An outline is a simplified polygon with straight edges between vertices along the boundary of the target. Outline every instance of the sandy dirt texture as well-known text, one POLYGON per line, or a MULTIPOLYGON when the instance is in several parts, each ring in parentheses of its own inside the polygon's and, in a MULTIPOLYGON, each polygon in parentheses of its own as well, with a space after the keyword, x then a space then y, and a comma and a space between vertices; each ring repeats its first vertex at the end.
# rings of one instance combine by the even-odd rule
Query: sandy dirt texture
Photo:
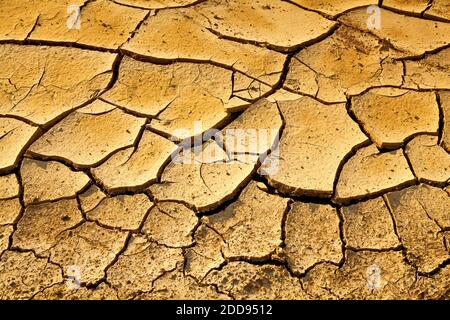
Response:
POLYGON ((0 300, 48 299, 52 300, 281 299, 450 299, 450 4, 448 0, 92 0, 0 0, 0 300))

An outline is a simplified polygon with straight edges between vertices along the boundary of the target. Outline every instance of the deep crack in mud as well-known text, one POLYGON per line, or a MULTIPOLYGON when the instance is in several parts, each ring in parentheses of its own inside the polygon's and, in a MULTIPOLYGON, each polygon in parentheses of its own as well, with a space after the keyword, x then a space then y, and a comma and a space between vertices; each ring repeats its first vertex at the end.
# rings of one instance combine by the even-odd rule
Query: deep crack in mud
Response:
POLYGON ((444 0, 327 1, 305 0, 274 1, 266 0, 51 0, 13 0, 0 3, 0 299, 450 299, 450 4, 444 0))

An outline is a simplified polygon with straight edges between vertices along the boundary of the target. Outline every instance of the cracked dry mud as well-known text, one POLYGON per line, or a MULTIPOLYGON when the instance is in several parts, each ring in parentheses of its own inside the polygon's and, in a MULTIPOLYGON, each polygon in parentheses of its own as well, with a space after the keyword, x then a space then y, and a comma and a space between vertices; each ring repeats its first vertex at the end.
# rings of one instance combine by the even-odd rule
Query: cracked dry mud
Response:
POLYGON ((342 1, 320 0, 0 0, 0 299, 450 299, 450 3, 445 0, 348 0, 342 1), (369 28, 367 22, 375 4, 379 5, 380 28, 369 28), (72 6, 80 8, 80 28, 68 28, 72 6))

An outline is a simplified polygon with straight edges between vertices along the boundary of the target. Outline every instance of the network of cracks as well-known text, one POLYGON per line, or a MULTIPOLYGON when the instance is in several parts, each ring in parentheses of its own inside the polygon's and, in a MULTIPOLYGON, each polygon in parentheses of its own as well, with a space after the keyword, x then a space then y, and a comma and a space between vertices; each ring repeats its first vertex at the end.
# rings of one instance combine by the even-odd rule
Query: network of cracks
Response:
POLYGON ((447 0, 326 1, 306 0, 279 1, 261 0, 15 0, 1 3, 0 29, 0 299, 447 299, 450 295, 450 6, 447 0), (214 131, 213 139, 204 133, 214 131))

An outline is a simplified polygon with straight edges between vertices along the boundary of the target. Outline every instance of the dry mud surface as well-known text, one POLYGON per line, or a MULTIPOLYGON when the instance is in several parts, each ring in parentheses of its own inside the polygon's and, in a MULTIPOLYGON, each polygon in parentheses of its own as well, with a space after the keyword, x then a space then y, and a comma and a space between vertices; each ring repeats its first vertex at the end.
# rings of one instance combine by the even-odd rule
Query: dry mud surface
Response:
POLYGON ((366 0, 271 0, 0 0, 0 299, 450 299, 450 6, 448 1, 385 0, 378 3, 366 0), (241 132, 266 132, 262 139, 241 132), (214 128, 214 139, 199 139, 214 128), (195 148, 187 144, 195 138, 195 148))

